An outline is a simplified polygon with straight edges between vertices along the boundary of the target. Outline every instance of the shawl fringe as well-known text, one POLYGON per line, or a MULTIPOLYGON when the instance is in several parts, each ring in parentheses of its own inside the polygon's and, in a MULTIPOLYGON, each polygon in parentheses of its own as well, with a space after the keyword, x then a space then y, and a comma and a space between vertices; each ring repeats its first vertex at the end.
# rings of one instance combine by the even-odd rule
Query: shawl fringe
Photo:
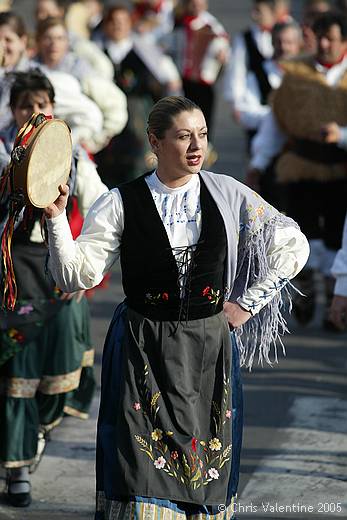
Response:
MULTIPOLYGON (((242 366, 247 366, 250 371, 257 356, 258 363, 263 365, 264 361, 270 365, 278 362, 278 347, 279 345, 284 356, 286 355, 282 337, 285 333, 289 332, 284 315, 291 312, 292 306, 292 291, 300 292, 290 282, 287 278, 280 278, 279 282, 274 284, 272 289, 274 296, 263 308, 243 325, 236 330, 240 352, 240 361, 242 366)), ((300 228, 295 222, 281 213, 277 213, 257 231, 249 233, 246 240, 242 242, 242 247, 239 251, 239 269, 236 277, 245 280, 245 290, 257 281, 266 279, 269 274, 269 267, 266 253, 276 228, 292 226, 300 228)), ((264 294, 264 298, 270 297, 270 292, 264 294)))

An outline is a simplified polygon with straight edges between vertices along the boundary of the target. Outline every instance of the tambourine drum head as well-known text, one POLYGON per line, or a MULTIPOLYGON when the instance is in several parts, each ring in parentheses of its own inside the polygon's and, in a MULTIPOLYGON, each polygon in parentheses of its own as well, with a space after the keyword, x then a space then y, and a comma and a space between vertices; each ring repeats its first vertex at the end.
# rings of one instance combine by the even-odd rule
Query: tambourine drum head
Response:
POLYGON ((67 182, 71 168, 72 154, 72 148, 70 132, 64 121, 53 119, 43 125, 39 130, 30 152, 27 173, 27 192, 28 198, 32 205, 39 208, 43 208, 49 205, 57 199, 59 195, 59 185, 67 182))

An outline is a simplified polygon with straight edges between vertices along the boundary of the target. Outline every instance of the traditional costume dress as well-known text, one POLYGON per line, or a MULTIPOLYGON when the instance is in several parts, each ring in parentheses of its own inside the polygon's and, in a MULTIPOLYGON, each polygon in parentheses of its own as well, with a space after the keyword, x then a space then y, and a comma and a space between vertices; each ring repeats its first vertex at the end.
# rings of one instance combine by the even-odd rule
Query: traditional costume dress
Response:
POLYGON ((185 96, 194 101, 203 110, 208 128, 212 129, 215 95, 214 86, 219 75, 222 65, 218 57, 221 52, 227 53, 229 49, 229 37, 223 26, 211 13, 205 11, 196 16, 185 15, 177 17, 173 31, 166 39, 167 50, 174 60, 183 80, 183 88, 185 96))
POLYGON ((102 392, 98 428, 97 455, 97 503, 96 520, 155 519, 177 520, 230 519, 233 515, 233 498, 237 491, 242 430, 242 398, 239 362, 252 364, 257 345, 255 338, 259 333, 259 358, 270 362, 270 345, 286 327, 281 313, 282 299, 279 291, 302 267, 308 255, 307 241, 293 221, 280 214, 253 192, 231 177, 201 171, 180 188, 168 188, 153 172, 111 191, 96 202, 86 219, 82 233, 75 242, 66 239, 68 224, 63 214, 48 221, 51 271, 65 290, 94 286, 120 254, 125 301, 117 308, 107 336, 103 357, 102 392), (230 298, 255 315, 245 326, 231 333, 223 309, 223 301, 230 298))
POLYGON ((306 322, 311 319, 314 311, 315 295, 313 276, 313 269, 319 270, 327 277, 326 292, 328 309, 332 294, 331 267, 337 251, 341 246, 343 227, 347 205, 347 152, 336 144, 323 144, 321 136, 322 125, 334 121, 340 126, 347 126, 347 58, 331 66, 325 66, 317 62, 313 56, 282 63, 285 74, 281 86, 274 94, 272 111, 267 117, 252 144, 253 152, 251 166, 263 171, 275 156, 280 155, 275 167, 278 182, 285 186, 286 194, 286 213, 298 222, 311 244, 311 255, 306 270, 301 274, 303 291, 307 297, 302 303, 302 308, 297 316, 301 321, 306 322))
POLYGON ((138 172, 146 169, 146 159, 150 151, 148 145, 146 134, 146 128, 148 116, 153 104, 165 95, 178 95, 177 91, 170 91, 166 86, 171 82, 180 82, 179 74, 172 60, 162 52, 158 46, 138 36, 132 34, 117 42, 110 40, 104 36, 97 42, 113 63, 114 69, 114 82, 124 93, 127 100, 128 120, 124 129, 110 141, 108 145, 95 156, 100 174, 105 183, 111 188, 123 182, 131 180, 138 176, 138 172))
MULTIPOLYGON (((60 422, 64 414, 87 418, 95 387, 93 368, 94 352, 89 331, 89 309, 85 297, 78 303, 73 299, 69 301, 61 299, 61 291, 47 270, 47 247, 43 240, 40 227, 42 211, 34 209, 29 221, 21 220, 14 232, 12 243, 12 256, 17 284, 18 296, 14 311, 0 311, 0 462, 5 468, 35 467, 39 460, 44 442, 44 435, 60 422)), ((71 196, 69 206, 70 217, 76 201, 83 216, 90 206, 107 188, 102 184, 93 164, 78 146, 74 151, 69 183, 71 196)), ((13 125, 1 133, 0 159, 2 167, 8 163, 17 128, 13 125)), ((7 203, 2 203, 1 208, 1 220, 3 226, 7 215, 7 203)))
POLYGON ((278 73, 274 68, 271 59, 273 55, 273 51, 271 30, 262 28, 254 23, 250 28, 235 36, 232 47, 232 58, 226 70, 224 85, 224 96, 226 100, 239 115, 241 125, 246 129, 249 145, 264 117, 269 111, 268 99, 271 90, 279 86, 278 73), (253 97, 255 93, 257 100, 253 97))

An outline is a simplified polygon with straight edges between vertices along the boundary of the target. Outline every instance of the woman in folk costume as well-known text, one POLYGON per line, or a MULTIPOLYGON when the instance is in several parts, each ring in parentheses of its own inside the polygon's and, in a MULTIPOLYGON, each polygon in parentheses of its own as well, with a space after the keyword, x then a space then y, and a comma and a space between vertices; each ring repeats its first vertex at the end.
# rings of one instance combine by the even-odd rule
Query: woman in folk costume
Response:
POLYGON ((181 92, 181 82, 179 74, 171 58, 165 55, 155 43, 141 37, 133 32, 131 13, 129 9, 120 5, 111 7, 106 11, 101 29, 98 43, 112 62, 114 66, 114 81, 127 97, 128 121, 126 126, 122 132, 113 138, 107 147, 95 156, 101 176, 109 187, 113 187, 124 182, 135 179, 152 158, 146 137, 146 122, 151 108, 156 101, 168 94, 177 94, 181 92))
MULTIPOLYGON (((25 218, 19 221, 12 238, 12 256, 18 291, 17 303, 13 311, 0 311, 0 462, 8 471, 8 482, 7 497, 12 506, 27 507, 31 501, 29 467, 32 472, 40 459, 46 433, 60 422, 65 413, 82 418, 87 417, 95 386, 93 367, 94 352, 90 339, 88 303, 82 294, 68 295, 61 292, 46 269, 47 251, 40 228, 42 210, 33 208, 32 217, 26 222, 25 218)), ((49 116, 53 115, 54 93, 52 83, 39 71, 17 72, 11 89, 10 104, 15 121, 10 127, 0 133, 0 159, 1 171, 8 164, 16 133, 35 111, 49 116)), ((68 205, 69 220, 72 227, 77 223, 73 220, 74 208, 78 204, 81 214, 85 215, 92 204, 107 188, 101 182, 94 165, 81 148, 74 147, 69 183, 72 193, 68 205)), ((5 224, 8 211, 8 201, 1 201, 1 228, 5 224)))
POLYGON ((166 97, 155 104, 149 116, 148 125, 149 143, 158 160, 157 169, 102 196, 90 210, 81 235, 73 242, 64 212, 68 188, 60 186, 61 196, 45 210, 49 234, 50 268, 59 285, 68 291, 94 286, 120 255, 126 300, 116 310, 106 341, 103 358, 102 391, 98 428, 97 453, 97 503, 96 520, 155 519, 159 517, 178 520, 229 519, 233 517, 233 499, 237 490, 242 430, 242 399, 240 379, 240 362, 251 367, 259 340, 259 359, 271 362, 270 347, 287 327, 281 311, 283 301, 280 292, 304 265, 308 255, 307 241, 294 222, 281 214, 248 188, 231 177, 201 170, 207 148, 207 129, 203 112, 194 102, 182 97, 166 97), (225 511, 219 511, 218 504, 225 504, 225 511))
MULTIPOLYGON (((181 74, 183 82, 183 91, 185 96, 191 99, 201 107, 204 113, 208 127, 211 133, 215 106, 215 84, 217 80, 222 66, 227 63, 229 56, 229 38, 222 24, 208 10, 208 0, 180 0, 177 5, 174 30, 165 39, 169 52, 172 56, 181 74)), ((211 164, 216 161, 217 155, 211 144, 206 157, 206 164, 211 164)))

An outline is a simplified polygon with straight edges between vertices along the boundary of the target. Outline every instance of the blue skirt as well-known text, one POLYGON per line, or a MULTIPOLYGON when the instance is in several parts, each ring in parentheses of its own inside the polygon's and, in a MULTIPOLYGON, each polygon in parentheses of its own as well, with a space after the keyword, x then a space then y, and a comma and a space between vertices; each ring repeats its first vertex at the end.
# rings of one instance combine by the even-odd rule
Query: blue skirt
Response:
POLYGON ((98 423, 96 470, 97 490, 97 500, 95 520, 141 520, 145 519, 178 520, 228 520, 234 517, 234 499, 236 495, 238 486, 243 423, 243 406, 242 387, 237 339, 234 332, 230 332, 230 340, 232 351, 232 359, 230 383, 232 400, 232 418, 230 422, 232 428, 231 469, 227 486, 225 503, 214 505, 197 504, 148 496, 129 495, 125 498, 119 495, 119 478, 115 470, 117 466, 117 452, 116 448, 120 442, 119 436, 118 417, 121 412, 122 400, 121 376, 124 363, 124 353, 123 342, 126 331, 128 310, 126 305, 122 303, 117 308, 110 326, 106 340, 103 354, 101 400, 98 423))

